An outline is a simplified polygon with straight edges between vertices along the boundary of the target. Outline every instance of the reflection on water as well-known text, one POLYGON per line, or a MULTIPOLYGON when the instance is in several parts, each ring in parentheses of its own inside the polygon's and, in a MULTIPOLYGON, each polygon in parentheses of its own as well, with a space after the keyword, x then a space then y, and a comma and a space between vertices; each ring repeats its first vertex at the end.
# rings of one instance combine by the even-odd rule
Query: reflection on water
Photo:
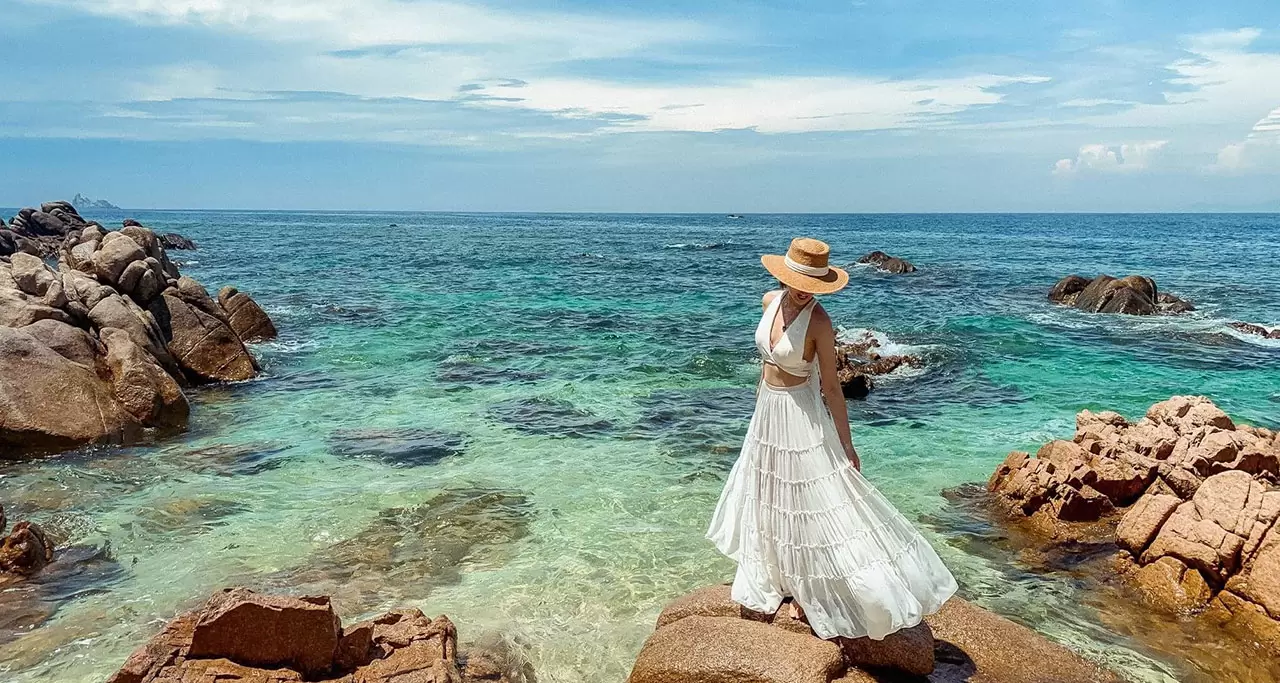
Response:
POLYGON ((164 621, 228 584, 332 593, 348 620, 402 605, 453 616, 465 640, 491 630, 525 642, 541 679, 577 683, 623 681, 661 606, 684 591, 730 578, 734 569, 701 536, 750 415, 758 372, 751 337, 768 281, 756 258, 803 232, 829 240, 843 263, 877 247, 910 258, 921 271, 895 278, 856 268, 849 289, 823 303, 841 327, 877 330, 927 359, 919 374, 884 378, 867 400, 851 404, 854 433, 870 479, 933 539, 969 595, 1145 682, 1194 674, 1173 660, 1187 642, 1172 634, 1162 649, 1136 637, 1149 626, 1106 608, 1106 592, 1082 590, 1079 570, 1015 565, 990 528, 957 514, 938 492, 987 477, 1007 452, 1071 433, 1076 410, 1105 407, 1133 415, 1173 393, 1205 393, 1240 420, 1274 426, 1280 349, 1220 332, 1227 319, 1280 323, 1280 218, 1240 216, 772 216, 732 220, 711 216, 521 216, 158 212, 137 217, 154 228, 183 232, 200 243, 198 275, 211 289, 233 283, 266 306, 283 337, 256 347, 266 372, 261 380, 194 392, 191 431, 151 446, 85 451, 0 467, 0 499, 13 519, 30 519, 59 530, 62 557, 36 580, 0 594, 0 678, 19 682, 100 682, 164 621), (1202 309, 1188 318, 1137 320, 1083 315, 1045 302, 1047 287, 1068 272, 1146 273, 1202 309), (477 270, 474 253, 495 253, 498 262, 477 270))

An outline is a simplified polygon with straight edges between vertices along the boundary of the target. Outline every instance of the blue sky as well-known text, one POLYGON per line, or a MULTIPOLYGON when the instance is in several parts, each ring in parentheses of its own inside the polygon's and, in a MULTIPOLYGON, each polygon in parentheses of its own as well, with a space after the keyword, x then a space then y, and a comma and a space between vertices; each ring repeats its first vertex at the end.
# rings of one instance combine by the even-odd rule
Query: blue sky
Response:
POLYGON ((520 0, 489 4, 416 0, 0 0, 0 206, 26 205, 79 192, 135 208, 235 208, 633 211, 1095 211, 1280 210, 1280 2, 1157 2, 1004 0, 791 2, 658 0, 644 3, 520 0))

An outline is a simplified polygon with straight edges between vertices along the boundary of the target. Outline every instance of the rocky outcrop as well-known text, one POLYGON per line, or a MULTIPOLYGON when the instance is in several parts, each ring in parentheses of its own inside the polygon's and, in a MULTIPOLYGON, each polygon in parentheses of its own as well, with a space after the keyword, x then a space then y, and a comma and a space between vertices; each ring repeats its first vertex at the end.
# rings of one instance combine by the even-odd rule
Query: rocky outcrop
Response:
POLYGON ((70 203, 78 209, 118 210, 121 208, 108 201, 101 199, 95 200, 78 193, 72 198, 70 203))
POLYGON ((999 506, 1014 516, 1032 519, 1061 539, 1098 531, 1080 522, 1102 523, 1122 553, 1117 565, 1146 604, 1167 612, 1191 613, 1242 634, 1280 656, 1280 487, 1280 435, 1264 428, 1239 425, 1204 397, 1175 397, 1152 406, 1141 420, 1131 423, 1117 413, 1081 411, 1074 440, 1047 443, 1033 459, 1024 453, 1012 453, 993 475, 988 486, 999 506))
POLYGON ((473 681, 516 683, 527 679, 510 677, 487 650, 472 657, 458 651, 456 629, 446 615, 431 619, 416 609, 391 611, 368 621, 343 626, 326 597, 286 597, 262 595, 241 587, 214 594, 203 608, 178 616, 157 636, 133 653, 108 683, 140 683, 152 681, 171 683, 201 683, 212 680, 251 683, 272 683, 288 681, 339 681, 350 683, 466 683, 473 681))
POLYGON ((1255 324, 1243 322, 1229 322, 1228 326, 1243 333, 1269 339, 1280 339, 1280 327, 1269 329, 1263 326, 1255 324))
MULTIPOLYGON (((0 539, 0 587, 7 583, 6 578, 31 576, 54 560, 54 546, 41 527, 26 521, 15 523, 12 532, 0 539)), ((3 506, 0 506, 0 535, 4 535, 7 528, 7 521, 3 506)))
POLYGON ((882 272, 897 274, 914 272, 916 269, 914 265, 903 259, 892 256, 882 251, 877 250, 869 253, 858 259, 857 263, 872 265, 882 272))
POLYGON ((167 249, 180 250, 195 250, 198 248, 196 243, 192 240, 177 233, 165 233, 158 236, 161 244, 167 249))
MULTIPOLYGON (((182 387, 200 383, 251 379, 259 370, 237 329, 253 340, 276 334, 270 319, 251 298, 234 290, 224 299, 232 308, 229 312, 196 281, 181 275, 156 233, 132 221, 116 232, 82 220, 68 203, 55 202, 19 212, 13 228, 40 240, 57 238, 57 270, 43 257, 20 251, 0 259, 0 457, 66 449, 89 443, 134 443, 150 432, 180 430, 186 426, 190 408, 182 387)), ((36 253, 46 254, 47 240, 36 253)))
POLYGON ((1192 304, 1171 294, 1158 291, 1155 281, 1149 277, 1134 275, 1118 278, 1107 275, 1100 275, 1091 280, 1075 275, 1069 275, 1056 283, 1050 290, 1048 296, 1050 301, 1088 312, 1140 315, 1175 314, 1195 310, 1192 304))
POLYGON ((275 339, 278 333, 272 321, 262 308, 247 293, 239 292, 236 288, 228 286, 219 291, 218 301, 227 314, 229 323, 234 332, 245 342, 251 342, 275 339))
POLYGON ((646 642, 627 681, 631 683, 736 683, 747 680, 762 683, 869 683, 880 680, 925 680, 937 682, 1004 683, 1074 683, 1119 681, 1116 676, 1027 629, 957 598, 919 625, 875 642, 868 638, 824 640, 817 638, 805 621, 788 616, 786 606, 774 615, 751 612, 731 600, 729 586, 708 586, 673 602, 659 616, 655 633, 646 642))
POLYGON ((66 237, 90 225, 96 225, 82 218, 69 202, 47 202, 38 209, 26 208, 19 211, 7 226, 0 226, 0 256, 8 256, 18 252, 39 256, 53 256, 66 237))
POLYGON ((914 367, 921 367, 924 363, 918 356, 908 355, 880 355, 880 343, 873 335, 867 334, 861 339, 845 343, 838 343, 836 349, 836 375, 847 398, 865 398, 874 387, 873 377, 886 375, 903 366, 914 367))

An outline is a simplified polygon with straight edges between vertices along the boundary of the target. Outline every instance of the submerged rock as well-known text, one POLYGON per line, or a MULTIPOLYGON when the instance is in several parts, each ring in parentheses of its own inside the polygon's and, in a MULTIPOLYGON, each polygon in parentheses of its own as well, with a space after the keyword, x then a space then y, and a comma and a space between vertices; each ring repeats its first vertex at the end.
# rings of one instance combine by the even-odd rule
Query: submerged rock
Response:
POLYGON ((459 434, 418 428, 394 428, 390 429, 371 429, 337 430, 329 436, 329 449, 336 455, 360 458, 372 458, 392 465, 405 466, 416 466, 432 464, 444 458, 461 453, 466 445, 465 437, 459 434))
MULTIPOLYGON (((5 573, 22 576, 29 576, 36 573, 54 560, 54 546, 42 528, 27 521, 15 523, 13 531, 0 540, 0 574, 5 573)), ((7 519, 2 505, 0 505, 0 535, 4 534, 7 528, 7 519)))
POLYGON ((415 596, 435 585, 446 585, 459 581, 464 564, 502 563, 508 546, 526 536, 534 511, 526 495, 515 491, 472 488, 447 489, 422 504, 383 510, 367 527, 350 538, 318 552, 303 565, 273 577, 271 583, 292 589, 300 588, 332 594, 336 602, 356 611, 366 609, 396 590, 392 586, 414 586, 415 596))
POLYGON ((146 681, 171 681, 175 683, 196 683, 210 680, 267 683, 290 681, 336 681, 370 683, 461 683, 465 671, 459 666, 456 629, 446 615, 430 619, 417 609, 392 611, 364 622, 343 626, 326 597, 289 597, 262 595, 241 587, 213 595, 203 608, 178 616, 159 634, 134 652, 108 683, 142 683, 146 681))
POLYGON ((882 251, 877 250, 869 253, 860 258, 856 263, 873 265, 883 272, 898 274, 914 272, 916 269, 914 265, 903 259, 891 256, 882 251))
POLYGON ((903 630, 877 642, 867 638, 823 640, 816 637, 805 621, 788 617, 785 604, 775 615, 752 612, 732 601, 729 586, 709 586, 672 602, 659 617, 656 630, 642 648, 627 683, 736 683, 747 680, 763 683, 854 683, 893 680, 970 681, 974 683, 1083 683, 1120 682, 1121 678, 1025 628, 955 597, 918 627, 903 630))
POLYGON ((1057 282, 1050 290, 1048 296, 1050 301, 1088 312, 1112 313, 1136 315, 1177 314, 1195 310, 1192 304, 1171 294, 1158 291, 1155 281, 1149 277, 1132 275, 1117 279, 1109 275, 1099 275, 1090 281, 1078 275, 1070 275, 1057 282))
POLYGON ((493 405, 488 412, 490 417, 522 432, 559 438, 583 438, 605 435, 614 430, 613 422, 599 418, 567 401, 546 397, 534 397, 507 400, 493 405))

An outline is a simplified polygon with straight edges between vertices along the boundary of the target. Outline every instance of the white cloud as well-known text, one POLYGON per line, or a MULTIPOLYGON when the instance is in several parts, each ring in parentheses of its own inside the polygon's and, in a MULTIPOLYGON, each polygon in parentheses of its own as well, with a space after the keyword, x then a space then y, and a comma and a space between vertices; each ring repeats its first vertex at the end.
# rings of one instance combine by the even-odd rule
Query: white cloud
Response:
POLYGON ((581 14, 502 11, 460 2, 380 0, 26 0, 33 3, 68 7, 87 13, 159 25, 202 25, 250 34, 278 42, 313 42, 346 49, 393 45, 488 45, 535 44, 560 46, 566 57, 587 58, 626 54, 657 44, 681 42, 707 36, 704 28, 691 22, 676 20, 639 20, 581 14))
POLYGON ((627 85, 598 81, 574 80, 542 80, 504 94, 515 96, 519 101, 494 101, 494 105, 538 110, 564 116, 623 116, 613 127, 620 130, 707 132, 734 129, 751 129, 767 133, 876 130, 903 127, 926 127, 944 122, 947 116, 971 107, 996 104, 1003 100, 996 87, 1045 81, 1040 77, 983 75, 945 79, 888 80, 846 77, 787 77, 746 79, 712 85, 627 85))
POLYGON ((1243 140, 1227 144, 1218 152, 1215 163, 1210 166, 1211 171, 1227 173, 1235 173, 1261 168, 1280 170, 1280 107, 1276 107, 1253 125, 1248 134, 1243 140))
POLYGON ((1080 172, 1099 172, 1103 173, 1122 172, 1134 172, 1148 169, 1153 158, 1168 144, 1168 140, 1152 140, 1117 145, 1097 144, 1087 144, 1080 147, 1075 158, 1063 158, 1054 163, 1053 172, 1058 175, 1065 175, 1080 172))

